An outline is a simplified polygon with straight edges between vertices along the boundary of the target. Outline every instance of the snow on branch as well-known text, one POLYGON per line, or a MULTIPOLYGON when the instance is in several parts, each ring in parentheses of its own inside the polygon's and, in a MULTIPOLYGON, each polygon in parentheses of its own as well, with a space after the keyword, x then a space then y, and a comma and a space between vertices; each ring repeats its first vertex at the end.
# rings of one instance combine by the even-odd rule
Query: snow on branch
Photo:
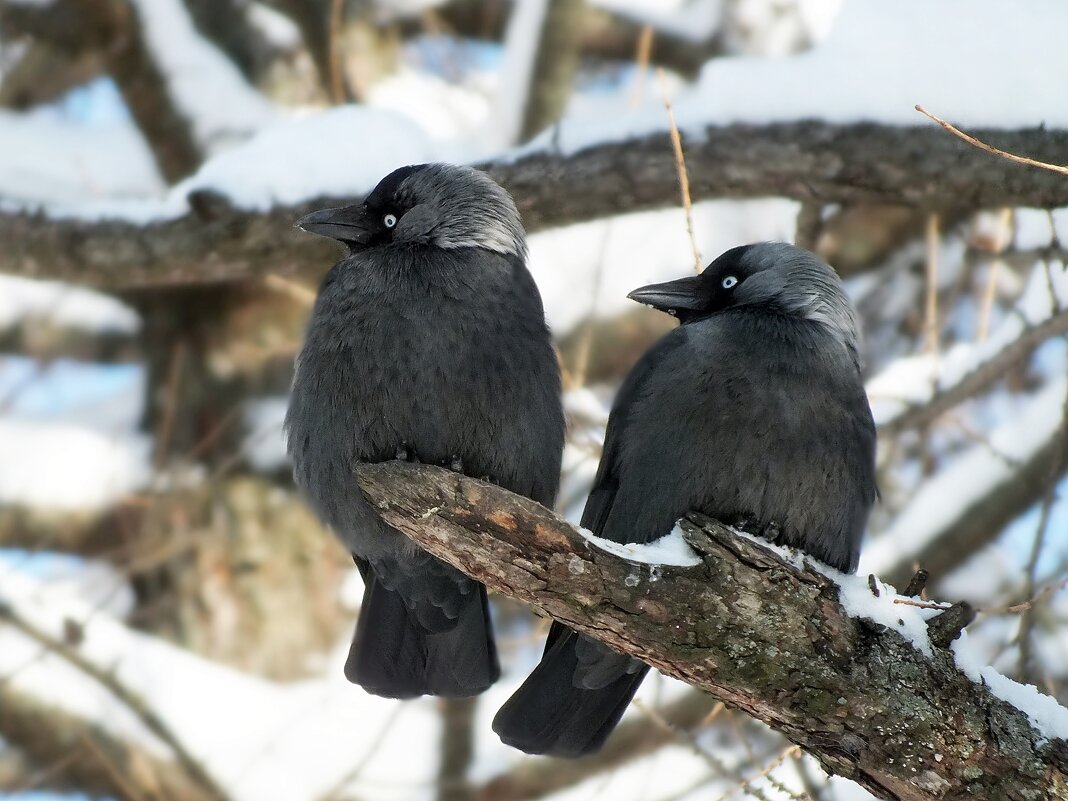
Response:
MULTIPOLYGON (((935 209, 1025 207, 1050 208, 1068 205, 1068 183, 1058 174, 1026 169, 968 146, 934 128, 803 121, 761 125, 685 126, 683 134, 693 200, 777 196, 827 204, 887 203, 935 209)), ((0 271, 40 278, 53 278, 106 287, 225 279, 292 271, 295 266, 325 262, 334 249, 293 231, 292 222, 312 208, 355 201, 372 186, 354 186, 344 194, 279 201, 266 189, 259 200, 247 198, 248 188, 221 180, 175 188, 187 194, 162 201, 157 216, 150 201, 89 217, 51 218, 45 213, 8 210, 0 215, 0 271)), ((678 197, 674 158, 664 121, 658 127, 559 149, 551 141, 480 164, 513 193, 529 231, 675 204, 678 197)), ((1068 130, 978 131, 1004 148, 1052 161, 1068 153, 1068 130)), ((257 164, 290 162, 298 143, 277 135, 278 159, 267 158, 262 143, 251 142, 257 164)), ((222 175, 255 174, 256 170, 229 170, 222 175)), ((342 174, 334 162, 331 175, 342 174)))
POLYGON ((424 548, 489 586, 753 715, 811 753, 830 772, 850 778, 881 798, 905 801, 944 799, 1060 798, 1068 782, 1068 712, 1050 698, 969 662, 965 632, 959 639, 943 625, 927 625, 943 612, 900 603, 893 588, 862 577, 841 575, 793 553, 762 544, 698 515, 683 522, 686 538, 701 558, 697 566, 649 565, 602 551, 545 508, 491 485, 436 468, 392 462, 358 468, 359 485, 387 520, 424 548))

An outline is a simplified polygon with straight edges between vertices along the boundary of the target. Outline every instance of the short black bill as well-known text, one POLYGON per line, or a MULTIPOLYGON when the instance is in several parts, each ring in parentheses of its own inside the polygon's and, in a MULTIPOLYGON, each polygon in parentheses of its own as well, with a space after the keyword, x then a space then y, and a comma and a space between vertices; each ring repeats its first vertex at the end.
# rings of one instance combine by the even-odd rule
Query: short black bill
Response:
POLYGON ((369 243, 376 231, 376 225, 362 203, 343 207, 326 209, 310 213, 297 221, 296 226, 307 232, 351 244, 361 245, 369 243))
POLYGON ((648 285, 637 289, 629 293, 627 297, 640 303, 669 313, 676 310, 697 310, 702 307, 704 299, 701 289, 701 277, 694 275, 668 282, 648 285))

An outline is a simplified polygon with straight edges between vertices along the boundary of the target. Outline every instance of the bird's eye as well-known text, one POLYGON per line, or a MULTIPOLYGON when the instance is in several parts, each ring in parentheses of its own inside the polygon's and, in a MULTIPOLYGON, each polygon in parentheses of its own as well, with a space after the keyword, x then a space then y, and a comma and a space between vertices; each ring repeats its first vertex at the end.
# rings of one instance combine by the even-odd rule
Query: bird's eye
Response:
POLYGON ((722 287, 725 289, 730 289, 738 284, 738 278, 732 275, 730 275, 725 277, 722 281, 722 287))
POLYGON ((397 217, 392 213, 384 215, 383 222, 386 228, 393 228, 397 223, 397 217))

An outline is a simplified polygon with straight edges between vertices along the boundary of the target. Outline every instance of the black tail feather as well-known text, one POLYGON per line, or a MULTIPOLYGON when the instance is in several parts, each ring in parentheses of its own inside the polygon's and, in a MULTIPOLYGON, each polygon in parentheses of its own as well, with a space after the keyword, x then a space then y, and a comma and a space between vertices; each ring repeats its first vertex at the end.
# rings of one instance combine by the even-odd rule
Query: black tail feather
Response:
POLYGON ((619 721, 648 671, 647 666, 623 675, 599 689, 582 689, 574 686, 579 660, 576 650, 577 634, 566 630, 550 637, 547 650, 538 666, 498 712, 493 721, 493 729, 506 744, 528 753, 574 758, 599 750, 619 721))
POLYGON ((499 676, 499 665, 491 628, 486 590, 480 585, 465 594, 454 624, 444 630, 430 631, 422 621, 427 615, 409 607, 399 594, 382 586, 372 570, 361 565, 365 583, 364 595, 354 637, 344 669, 346 678, 372 694, 399 699, 428 695, 448 697, 463 697, 477 695, 494 683, 499 676))

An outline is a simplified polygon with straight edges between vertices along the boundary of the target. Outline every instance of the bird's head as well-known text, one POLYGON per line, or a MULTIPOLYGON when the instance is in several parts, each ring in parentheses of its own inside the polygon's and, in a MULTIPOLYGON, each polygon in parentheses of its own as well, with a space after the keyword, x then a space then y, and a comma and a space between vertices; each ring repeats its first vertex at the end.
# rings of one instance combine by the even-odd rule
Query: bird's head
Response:
POLYGON ((296 222, 302 230, 341 241, 353 252, 371 247, 395 244, 422 244, 447 249, 475 247, 522 258, 526 255, 525 236, 515 204, 509 194, 486 174, 471 167, 433 163, 399 168, 383 178, 362 203, 312 212, 296 222))
POLYGON ((837 273, 814 254, 790 244, 778 242, 765 242, 731 248, 709 264, 701 274, 636 289, 627 297, 678 317, 683 324, 704 318, 727 309, 748 309, 791 315, 813 320, 827 327, 848 345, 855 346, 858 334, 855 316, 837 273))

